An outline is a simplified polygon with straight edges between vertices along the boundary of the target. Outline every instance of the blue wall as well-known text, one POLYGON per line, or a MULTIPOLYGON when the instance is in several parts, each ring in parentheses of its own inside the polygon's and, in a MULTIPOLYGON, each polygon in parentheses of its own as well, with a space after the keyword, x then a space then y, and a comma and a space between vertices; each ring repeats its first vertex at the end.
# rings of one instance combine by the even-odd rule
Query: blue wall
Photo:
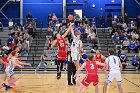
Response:
MULTIPOLYGON (((113 13, 112 11, 113 15, 118 15, 122 12, 120 10, 121 8, 122 7, 118 5, 121 4, 121 0, 115 0, 114 4, 113 2, 112 4, 111 0, 87 0, 87 2, 84 2, 84 0, 75 0, 77 1, 75 6, 74 7, 73 0, 67 0, 67 14, 74 11, 74 9, 82 9, 83 11, 83 16, 86 16, 90 18, 95 17, 99 18, 100 14, 100 8, 104 9, 102 11, 103 16, 106 17, 108 13, 104 11, 110 11, 112 8, 114 12, 113 13), (97 6, 94 8, 92 8, 92 4, 94 4, 97 6), (114 5, 116 4, 116 6, 110 6, 111 5, 115 4, 114 5), (105 6, 105 4, 108 4, 109 6, 105 6), (117 11, 114 11, 115 10, 117 11)), ((56 15, 60 18, 62 18, 63 9, 62 4, 63 4, 63 0, 23 0, 24 6, 23 10, 24 18, 25 18, 27 13, 30 12, 31 12, 34 18, 37 18, 37 23, 38 21, 39 25, 42 23, 45 28, 47 25, 47 18, 49 13, 56 13, 56 15)), ((20 12, 19 3, 15 3, 11 2, 3 9, 3 12, 10 18, 19 18, 20 15, 19 14, 20 12)), ((140 7, 136 4, 134 0, 125 0, 125 12, 127 12, 130 18, 131 17, 137 17, 138 14, 140 14, 140 7)), ((0 8, 4 3, 8 0, 0 0, 0 8)), ((5 17, 0 14, 0 20, 1 22, 1 18, 3 18, 5 17)), ((8 24, 7 21, 3 22, 6 24, 8 24)), ((20 21, 14 20, 15 22, 19 22, 20 21)))
POLYGON ((51 14, 54 13, 56 14, 58 18, 62 18, 63 10, 63 0, 24 0, 24 9, 23 13, 25 18, 26 16, 26 14, 30 11, 34 18, 37 18, 37 22, 40 23, 37 25, 41 26, 39 25, 43 24, 43 27, 47 26, 48 14, 51 13, 51 14))
MULTIPOLYGON (((137 17, 140 13, 140 6, 133 0, 125 0, 125 12, 128 13, 129 17, 133 18, 137 17)), ((140 3, 140 0, 138 0, 139 1, 140 3)))
MULTIPOLYGON (((10 19, 10 18, 14 18, 13 21, 13 22, 18 23, 19 23, 19 19, 18 19, 20 16, 20 6, 19 2, 10 2, 3 8, 2 12, 10 19)), ((5 26, 9 25, 8 24, 8 20, 6 19, 5 18, 0 12, 0 20, 3 24, 5 26)), ((5 4, 7 0, 0 0, 0 8, 5 4)))

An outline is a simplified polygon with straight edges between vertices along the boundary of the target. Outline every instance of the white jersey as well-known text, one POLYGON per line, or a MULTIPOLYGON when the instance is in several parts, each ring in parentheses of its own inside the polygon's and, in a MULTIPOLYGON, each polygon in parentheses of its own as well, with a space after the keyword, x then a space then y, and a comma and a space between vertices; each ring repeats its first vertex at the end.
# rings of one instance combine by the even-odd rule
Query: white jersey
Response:
POLYGON ((80 44, 81 40, 79 40, 75 38, 74 38, 72 42, 71 48, 71 52, 78 52, 79 53, 80 44))
POLYGON ((13 69, 14 71, 14 66, 12 62, 12 59, 14 58, 10 59, 8 65, 5 70, 5 71, 7 75, 8 76, 10 77, 14 74, 13 69))
POLYGON ((119 57, 112 55, 110 55, 107 59, 106 57, 106 61, 109 65, 110 71, 119 71, 120 69, 119 64, 120 60, 119 57))

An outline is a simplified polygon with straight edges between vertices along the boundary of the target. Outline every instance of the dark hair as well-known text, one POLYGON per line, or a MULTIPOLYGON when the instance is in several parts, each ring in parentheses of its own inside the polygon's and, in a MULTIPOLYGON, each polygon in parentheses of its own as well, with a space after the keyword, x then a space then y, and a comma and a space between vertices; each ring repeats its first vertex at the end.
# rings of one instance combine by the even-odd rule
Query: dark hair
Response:
POLYGON ((108 51, 110 55, 114 55, 114 49, 109 49, 108 51))
POLYGON ((91 60, 92 60, 94 56, 92 54, 88 54, 88 59, 91 60))

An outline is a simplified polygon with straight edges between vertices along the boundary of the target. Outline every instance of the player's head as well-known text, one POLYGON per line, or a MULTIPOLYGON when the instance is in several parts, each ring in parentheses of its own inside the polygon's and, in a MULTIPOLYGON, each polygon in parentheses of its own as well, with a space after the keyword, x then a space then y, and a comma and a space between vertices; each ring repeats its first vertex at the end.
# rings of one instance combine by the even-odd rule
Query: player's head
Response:
POLYGON ((88 54, 88 58, 91 62, 94 58, 95 57, 91 54, 88 54))
POLYGON ((18 52, 14 50, 14 51, 11 52, 12 56, 18 57, 18 52))
POLYGON ((60 33, 56 33, 55 36, 56 39, 60 39, 61 36, 60 33))
POLYGON ((101 54, 100 50, 96 50, 96 54, 98 55, 101 54))
POLYGON ((114 49, 109 49, 108 51, 109 55, 114 55, 114 49))

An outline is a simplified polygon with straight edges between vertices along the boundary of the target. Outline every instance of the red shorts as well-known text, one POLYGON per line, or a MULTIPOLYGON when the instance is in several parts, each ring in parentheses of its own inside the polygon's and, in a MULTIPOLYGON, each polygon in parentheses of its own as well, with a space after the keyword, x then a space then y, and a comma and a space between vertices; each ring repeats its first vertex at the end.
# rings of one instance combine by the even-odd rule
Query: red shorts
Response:
POLYGON ((98 66, 99 69, 103 69, 104 66, 98 66))
POLYGON ((58 52, 57 56, 57 60, 64 60, 65 61, 67 56, 67 52, 58 52))
POLYGON ((93 86, 96 86, 98 83, 98 75, 87 75, 83 80, 81 83, 85 86, 88 87, 90 83, 94 82, 93 83, 93 86))

